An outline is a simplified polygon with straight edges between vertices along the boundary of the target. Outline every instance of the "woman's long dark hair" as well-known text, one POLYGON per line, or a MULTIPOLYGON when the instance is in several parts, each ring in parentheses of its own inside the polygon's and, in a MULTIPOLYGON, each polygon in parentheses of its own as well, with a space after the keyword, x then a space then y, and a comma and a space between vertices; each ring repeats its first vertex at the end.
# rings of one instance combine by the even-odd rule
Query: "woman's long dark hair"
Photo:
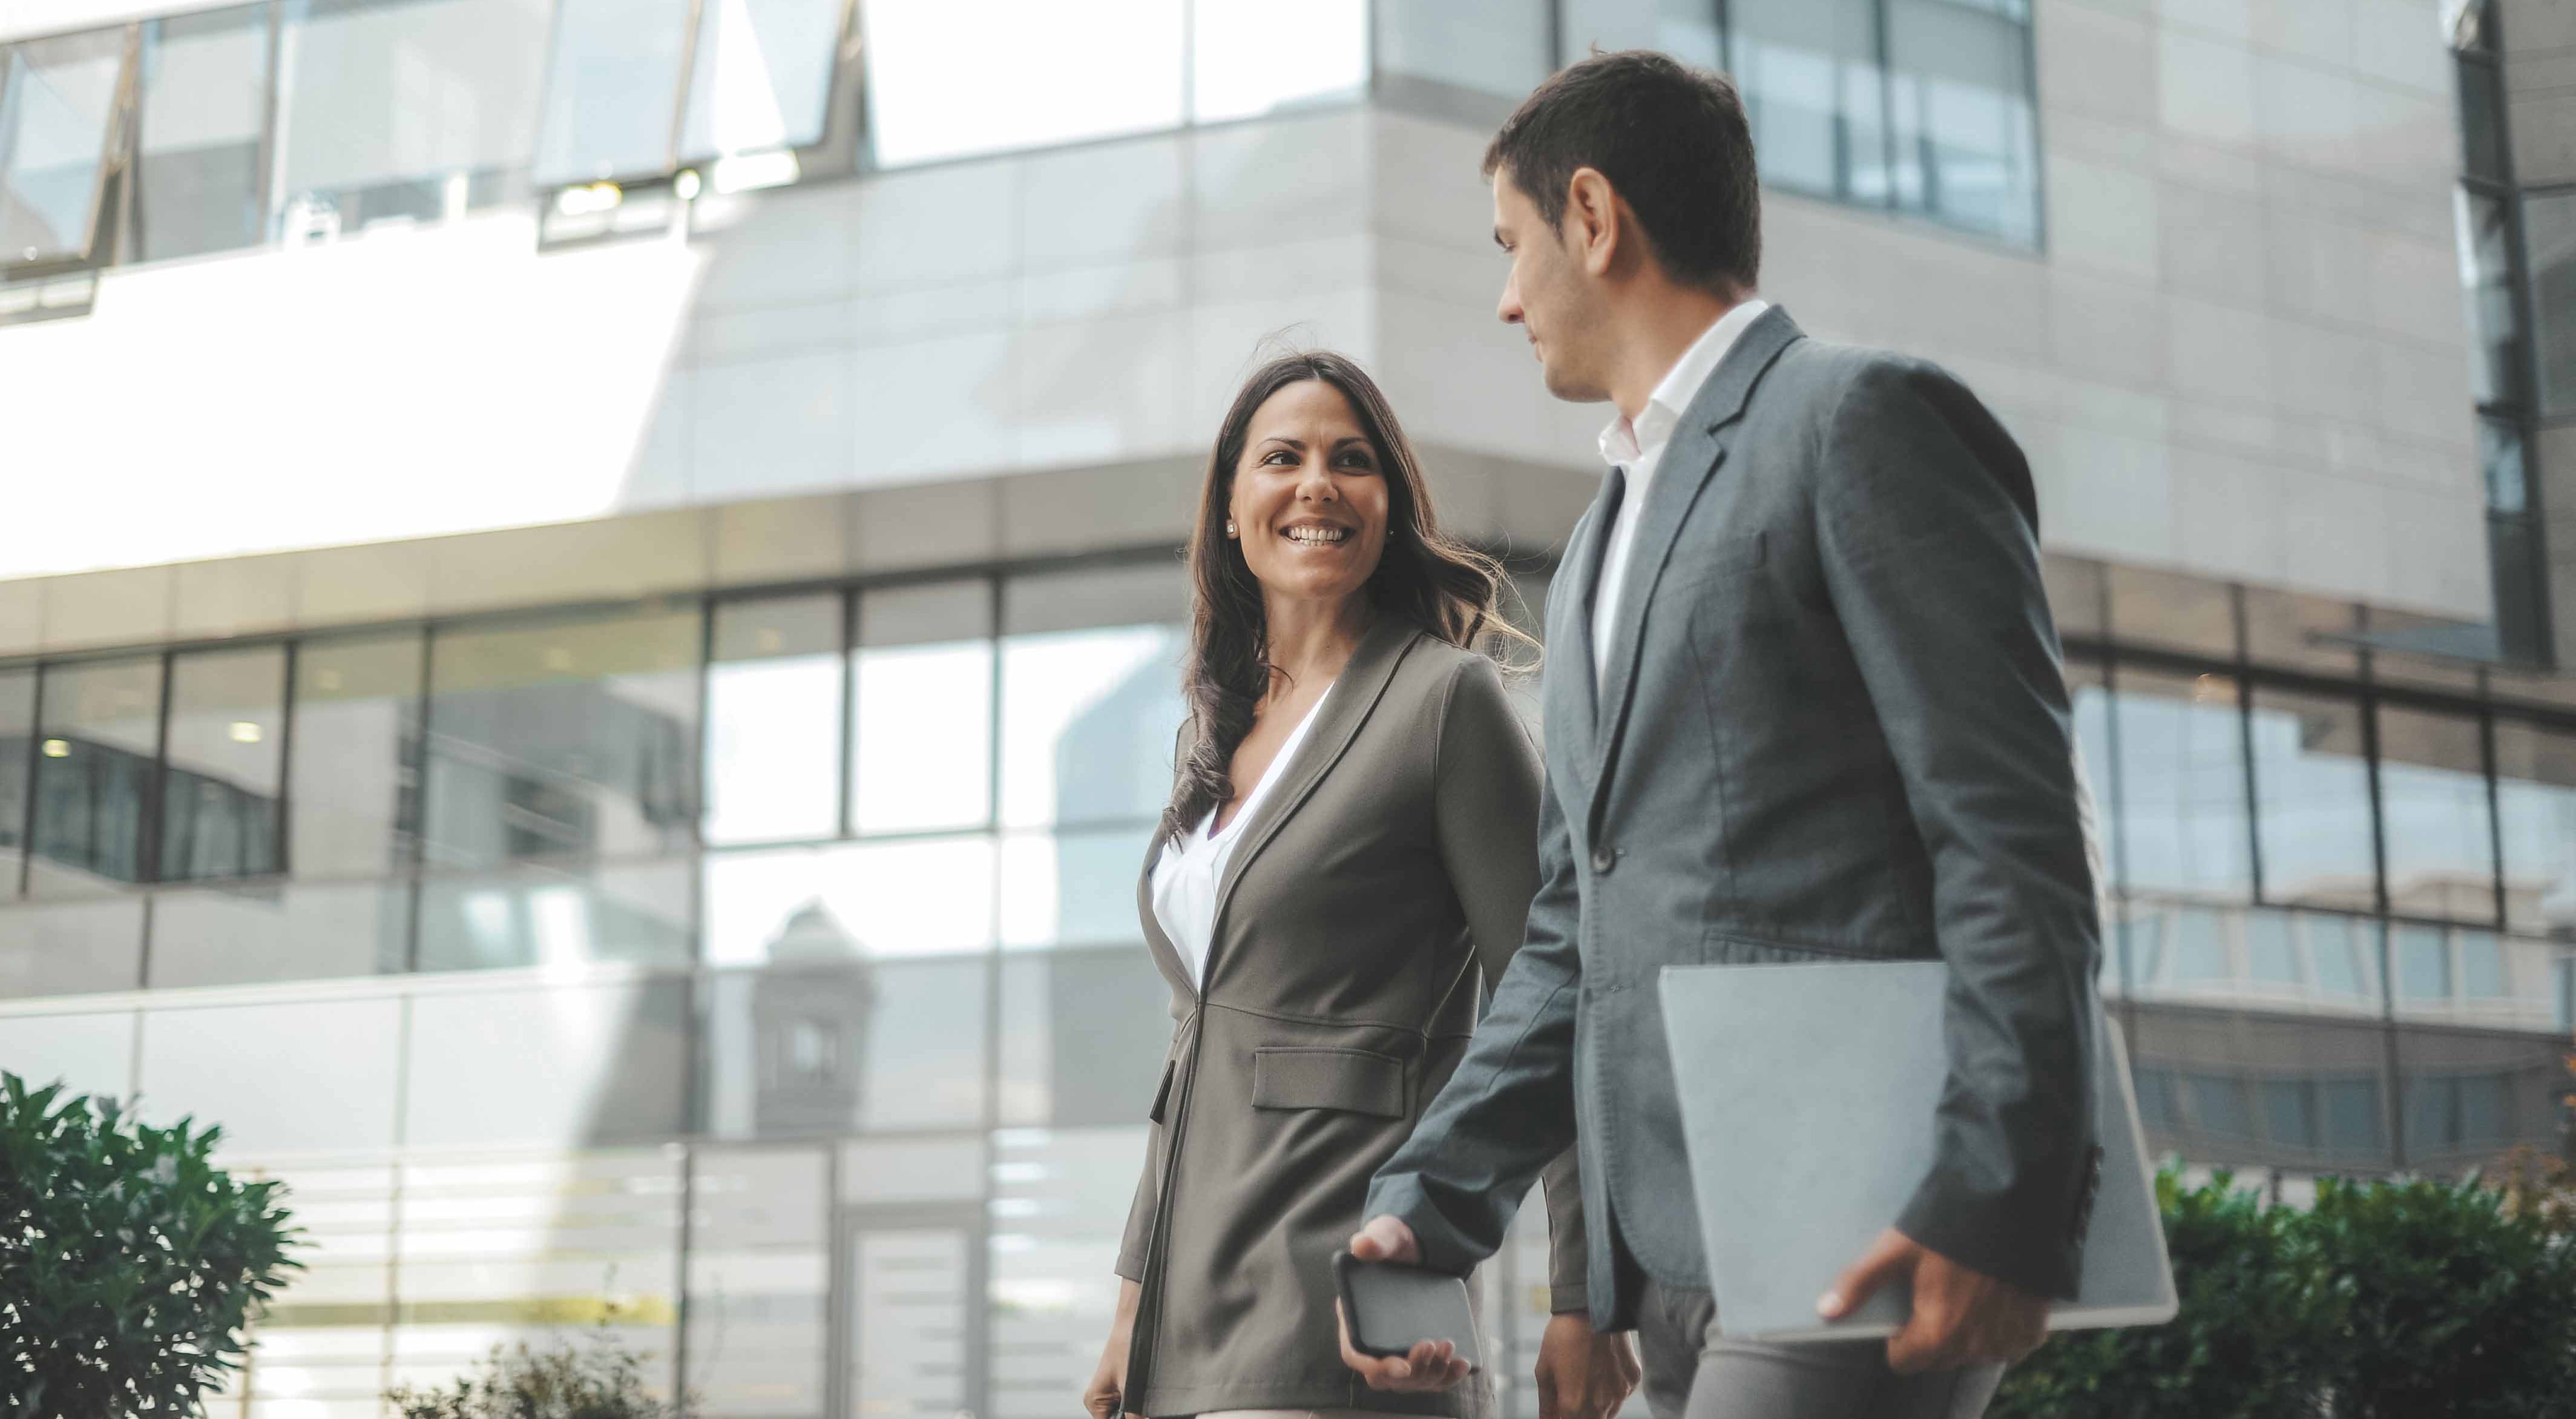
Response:
POLYGON ((1252 415, 1273 395, 1287 386, 1311 380, 1329 384, 1344 396, 1368 440, 1387 488, 1387 533, 1380 561, 1365 588, 1381 617, 1394 616, 1460 648, 1475 648, 1480 637, 1494 636, 1534 648, 1534 643, 1500 616, 1496 602, 1506 574, 1496 560, 1441 534, 1418 461, 1382 391, 1357 363, 1338 353, 1315 350, 1273 358, 1247 378, 1225 416, 1209 463, 1187 559, 1195 592, 1191 650, 1183 677, 1189 713, 1174 793, 1161 821, 1163 836, 1176 839, 1235 793, 1229 766, 1273 680, 1261 586, 1224 526, 1252 415))

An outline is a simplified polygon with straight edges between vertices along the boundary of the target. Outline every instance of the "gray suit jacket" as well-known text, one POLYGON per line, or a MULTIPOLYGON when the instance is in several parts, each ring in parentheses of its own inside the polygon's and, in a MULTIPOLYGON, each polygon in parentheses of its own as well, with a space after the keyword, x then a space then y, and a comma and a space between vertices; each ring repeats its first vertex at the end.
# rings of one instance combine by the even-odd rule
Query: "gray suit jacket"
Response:
MULTIPOLYGON (((1941 957, 1948 962, 1949 1073, 1938 1116, 1936 1162, 1895 1224, 1923 1246, 2037 1292, 2071 1296, 2095 1163, 2089 1073, 2099 921, 2078 806, 2060 652, 2042 590, 2030 472, 2009 435, 1960 383, 1922 361, 1811 341, 1777 308, 1751 324, 1696 395, 1651 484, 1626 573, 1605 683, 1594 686, 1590 592, 1612 510, 1597 503, 1578 524, 1549 599, 1540 885, 1528 930, 1469 1052, 1410 1140, 1373 1179, 1368 1211, 1406 1219, 1432 1265, 1457 1270, 1494 1250, 1533 1172, 1578 1134, 1589 1234, 1617 1238, 1650 1276, 1671 1287, 1708 1285, 1655 986, 1664 965, 1941 957)), ((1588 1299, 1597 1325, 1628 1323, 1611 1245, 1590 1247, 1588 1299)))

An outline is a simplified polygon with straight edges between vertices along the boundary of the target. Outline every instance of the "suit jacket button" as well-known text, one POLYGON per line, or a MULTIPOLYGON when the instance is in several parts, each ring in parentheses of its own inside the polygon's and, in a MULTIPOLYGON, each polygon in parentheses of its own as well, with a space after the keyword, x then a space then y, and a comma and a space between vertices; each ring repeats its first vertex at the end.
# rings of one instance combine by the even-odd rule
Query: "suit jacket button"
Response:
POLYGON ((1607 845, 1596 845, 1591 855, 1591 864, 1596 874, 1607 874, 1613 869, 1617 856, 1617 850, 1607 845))

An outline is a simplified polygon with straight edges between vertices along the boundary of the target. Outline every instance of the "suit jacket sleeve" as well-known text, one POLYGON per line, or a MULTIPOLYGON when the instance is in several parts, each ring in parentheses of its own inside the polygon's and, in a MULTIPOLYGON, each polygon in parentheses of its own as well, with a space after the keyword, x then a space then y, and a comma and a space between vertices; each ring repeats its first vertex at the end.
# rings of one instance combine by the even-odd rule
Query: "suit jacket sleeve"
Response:
MULTIPOLYGON (((1498 1250, 1533 1176, 1550 1169, 1552 1311, 1582 1300, 1580 1239, 1580 1203, 1569 1155, 1576 1133, 1571 1074, 1577 981, 1575 877, 1567 831, 1544 777, 1537 778, 1537 891, 1528 903, 1519 949, 1511 955, 1466 1054, 1409 1139, 1372 1179, 1365 1214, 1397 1216, 1412 1228, 1427 1266, 1460 1274, 1498 1250)), ((1470 839, 1474 784, 1456 781, 1442 794, 1459 793, 1461 846, 1449 853, 1463 867, 1482 839, 1470 839)), ((1470 921, 1481 951, 1509 938, 1507 913, 1479 910, 1488 921, 1470 921)), ((1472 780, 1474 766, 1461 763, 1457 776, 1472 780)))
MULTIPOLYGON (((1443 861, 1460 900, 1485 983, 1498 985, 1525 938, 1531 902, 1540 885, 1536 841, 1543 772, 1535 746, 1511 704, 1495 665, 1481 656, 1465 660, 1451 684, 1435 765, 1437 833, 1443 861)), ((1540 1171, 1549 1223, 1551 1312, 1587 1310, 1586 1247, 1577 1149, 1569 1146, 1540 1171)))
POLYGON ((1949 968, 1944 1024, 1949 1066, 1937 1114, 1935 1160, 1895 1225, 1921 1246, 2042 1295, 2072 1296, 2096 1159, 2091 1115, 2099 920, 2076 783, 2067 692, 2041 579, 2029 469, 2009 436, 1964 386, 1931 366, 1883 357, 1858 373, 1829 420, 1815 495, 1817 546, 1825 586, 1894 759, 1933 875, 1933 932, 1949 968))

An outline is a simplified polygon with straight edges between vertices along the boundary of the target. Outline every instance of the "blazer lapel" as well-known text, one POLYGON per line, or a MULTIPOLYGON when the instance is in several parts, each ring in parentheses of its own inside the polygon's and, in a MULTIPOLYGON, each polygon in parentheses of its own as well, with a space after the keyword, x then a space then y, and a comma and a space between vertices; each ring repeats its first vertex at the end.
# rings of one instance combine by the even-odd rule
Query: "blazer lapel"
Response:
POLYGON ((1600 787, 1609 781, 1634 691, 1635 672, 1654 591, 1689 511, 1725 459, 1728 431, 1740 417, 1758 380, 1783 349, 1803 334, 1783 309, 1774 306, 1748 326, 1692 400, 1663 455, 1640 514, 1626 568, 1595 735, 1601 771, 1593 786, 1588 823, 1598 814, 1600 787))

